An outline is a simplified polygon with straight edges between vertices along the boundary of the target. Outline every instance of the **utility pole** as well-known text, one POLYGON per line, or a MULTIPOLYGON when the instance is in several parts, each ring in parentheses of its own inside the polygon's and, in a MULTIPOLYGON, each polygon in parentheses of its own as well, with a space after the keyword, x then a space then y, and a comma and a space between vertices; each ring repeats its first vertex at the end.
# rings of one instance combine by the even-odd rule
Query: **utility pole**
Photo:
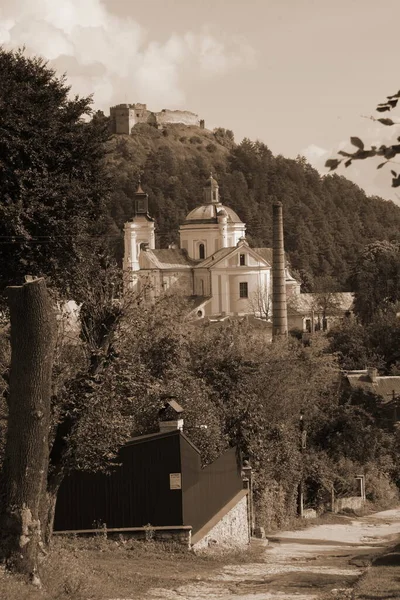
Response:
POLYGON ((307 433, 305 429, 304 416, 303 409, 300 412, 299 426, 300 432, 300 450, 302 458, 302 462, 301 467, 302 470, 301 477, 298 488, 298 514, 302 519, 304 515, 304 491, 303 472, 304 460, 303 455, 306 448, 306 439, 307 433))

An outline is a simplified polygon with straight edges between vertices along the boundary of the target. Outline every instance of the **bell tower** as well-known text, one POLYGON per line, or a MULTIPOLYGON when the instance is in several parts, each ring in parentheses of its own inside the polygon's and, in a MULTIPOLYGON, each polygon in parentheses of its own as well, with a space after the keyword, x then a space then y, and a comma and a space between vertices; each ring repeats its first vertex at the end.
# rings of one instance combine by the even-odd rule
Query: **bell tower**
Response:
POLYGON ((213 177, 211 173, 209 178, 206 183, 203 189, 203 193, 204 199, 205 204, 220 204, 219 197, 219 187, 217 181, 213 177))
POLYGON ((138 286, 138 273, 140 269, 139 260, 140 254, 144 247, 155 249, 155 223, 153 218, 148 214, 148 194, 144 192, 139 181, 138 188, 134 198, 134 216, 132 220, 125 223, 124 230, 124 251, 123 268, 125 276, 126 287, 132 290, 136 290, 138 286))

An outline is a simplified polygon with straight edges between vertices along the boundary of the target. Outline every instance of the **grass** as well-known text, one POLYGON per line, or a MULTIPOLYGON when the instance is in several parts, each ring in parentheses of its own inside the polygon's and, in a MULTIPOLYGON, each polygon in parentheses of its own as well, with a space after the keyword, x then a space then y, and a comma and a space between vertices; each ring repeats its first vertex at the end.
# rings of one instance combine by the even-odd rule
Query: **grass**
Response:
POLYGON ((239 564, 256 561, 261 548, 256 544, 248 550, 239 552, 229 551, 201 555, 197 555, 173 543, 112 540, 100 536, 93 538, 58 538, 54 540, 53 546, 48 558, 42 566, 43 590, 37 590, 19 578, 0 571, 0 598, 6 600, 107 600, 117 598, 141 600, 146 598, 146 592, 151 588, 161 587, 169 589, 204 579, 226 564, 239 564))
POLYGON ((378 557, 373 561, 371 566, 364 574, 357 583, 354 589, 353 600, 400 600, 400 544, 398 544, 388 552, 378 557))

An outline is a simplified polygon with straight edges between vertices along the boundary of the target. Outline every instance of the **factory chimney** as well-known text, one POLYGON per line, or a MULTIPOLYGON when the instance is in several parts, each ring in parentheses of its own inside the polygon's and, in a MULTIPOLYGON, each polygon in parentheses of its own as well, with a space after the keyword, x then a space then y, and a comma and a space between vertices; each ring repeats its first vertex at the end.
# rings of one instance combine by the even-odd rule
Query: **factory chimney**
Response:
POLYGON ((275 202, 273 205, 273 254, 272 277, 272 335, 273 341, 280 336, 286 336, 288 332, 287 317, 285 262, 283 230, 282 202, 275 202))

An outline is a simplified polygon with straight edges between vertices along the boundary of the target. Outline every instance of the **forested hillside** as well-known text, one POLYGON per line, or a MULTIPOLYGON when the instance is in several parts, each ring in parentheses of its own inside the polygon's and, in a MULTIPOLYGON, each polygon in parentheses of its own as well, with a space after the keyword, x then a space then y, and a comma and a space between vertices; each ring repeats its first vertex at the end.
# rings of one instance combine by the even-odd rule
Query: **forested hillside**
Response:
POLYGON ((347 286, 353 260, 365 244, 377 239, 400 240, 400 208, 393 203, 377 197, 369 197, 355 184, 336 174, 323 177, 301 157, 295 160, 273 155, 265 144, 246 139, 235 145, 232 132, 221 128, 212 132, 182 125, 172 125, 161 131, 147 125, 136 125, 131 136, 114 136, 108 143, 108 167, 114 181, 114 189, 110 204, 112 220, 110 229, 117 253, 121 258, 122 248, 120 232, 125 221, 132 217, 133 207, 132 199, 137 186, 138 176, 142 172, 142 186, 149 194, 151 215, 156 218, 158 245, 163 248, 176 239, 178 228, 187 213, 202 201, 202 187, 211 170, 219 181, 222 202, 233 208, 247 225, 248 238, 251 245, 258 247, 271 245, 271 203, 277 199, 283 201, 285 225, 285 245, 292 265, 301 275, 304 291, 311 291, 313 278, 328 275, 335 277, 343 288, 347 286))

